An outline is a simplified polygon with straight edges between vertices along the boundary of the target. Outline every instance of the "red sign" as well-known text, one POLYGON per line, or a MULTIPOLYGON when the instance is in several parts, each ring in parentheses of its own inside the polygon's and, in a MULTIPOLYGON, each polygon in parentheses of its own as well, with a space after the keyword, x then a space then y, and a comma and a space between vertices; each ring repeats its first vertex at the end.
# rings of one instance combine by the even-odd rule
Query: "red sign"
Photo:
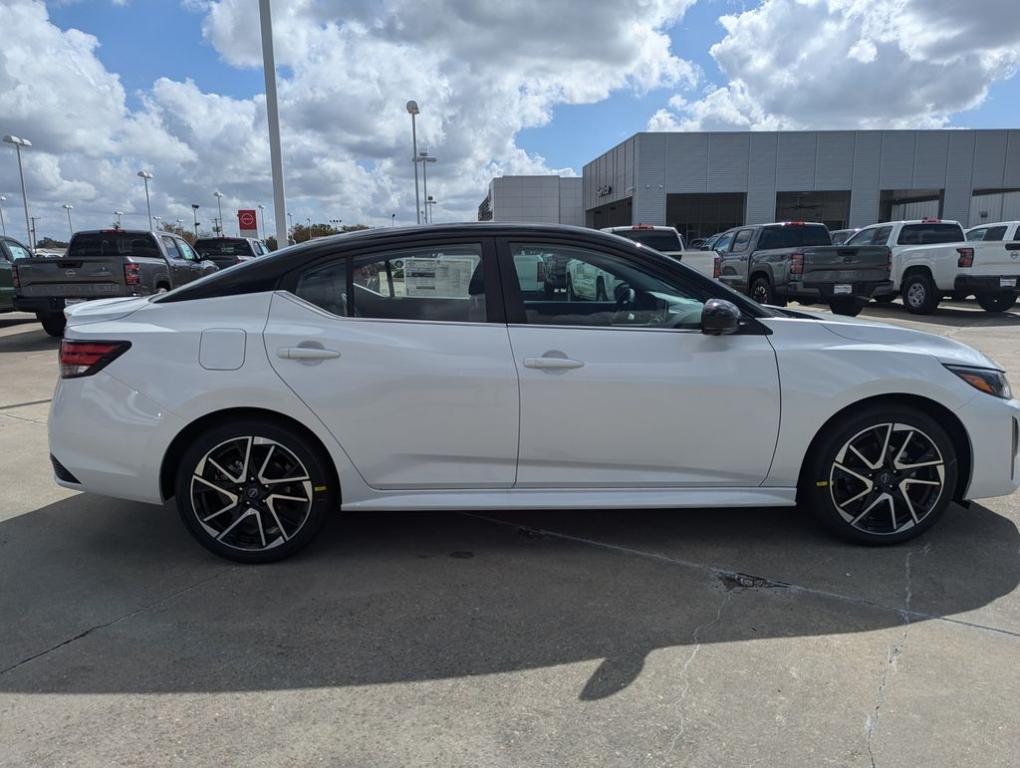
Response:
POLYGON ((257 219, 255 210, 239 210, 238 215, 239 229, 243 231, 257 231, 257 219))

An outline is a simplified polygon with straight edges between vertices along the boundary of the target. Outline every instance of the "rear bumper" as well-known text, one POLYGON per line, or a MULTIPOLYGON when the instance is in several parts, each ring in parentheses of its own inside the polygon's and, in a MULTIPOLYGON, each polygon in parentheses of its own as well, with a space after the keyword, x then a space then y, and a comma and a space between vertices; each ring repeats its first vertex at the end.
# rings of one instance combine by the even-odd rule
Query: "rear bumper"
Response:
POLYGON ((1019 290, 1017 286, 1018 278, 1014 275, 958 275, 954 281, 954 290, 963 290, 976 293, 999 293, 1011 291, 1015 293, 1019 290), (1012 281, 1012 287, 1002 285, 1003 280, 1012 281))
POLYGON ((13 301, 15 310, 24 312, 37 313, 62 313, 65 307, 65 301, 63 297, 15 297, 13 301))
POLYGON ((788 296, 792 298, 809 298, 827 301, 835 297, 843 298, 854 297, 866 299, 879 294, 892 292, 892 280, 882 281, 832 281, 818 282, 808 281, 803 283, 791 281, 788 285, 788 296), (851 285, 851 294, 835 294, 835 285, 851 285))

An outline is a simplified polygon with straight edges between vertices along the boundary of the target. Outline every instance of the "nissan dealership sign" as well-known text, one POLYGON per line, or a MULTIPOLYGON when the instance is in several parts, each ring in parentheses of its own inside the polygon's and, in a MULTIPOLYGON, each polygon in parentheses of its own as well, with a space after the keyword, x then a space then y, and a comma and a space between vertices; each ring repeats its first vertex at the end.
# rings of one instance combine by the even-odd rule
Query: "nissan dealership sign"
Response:
POLYGON ((243 237, 258 237, 258 224, 256 210, 245 209, 243 210, 238 210, 238 220, 240 235, 243 237))

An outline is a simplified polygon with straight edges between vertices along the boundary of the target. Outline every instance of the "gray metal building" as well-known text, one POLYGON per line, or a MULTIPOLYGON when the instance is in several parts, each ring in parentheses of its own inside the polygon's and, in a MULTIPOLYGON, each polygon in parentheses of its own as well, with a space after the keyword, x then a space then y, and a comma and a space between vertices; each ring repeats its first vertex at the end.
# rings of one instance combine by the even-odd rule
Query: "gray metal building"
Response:
POLYGON ((1020 195, 1020 130, 894 130, 886 131, 792 131, 788 132, 638 133, 583 167, 583 200, 586 225, 596 227, 636 223, 675 225, 689 240, 742 224, 786 220, 822 221, 834 228, 865 225, 920 211, 973 226, 989 219, 989 211, 1006 211, 1020 195))
POLYGON ((562 177, 555 175, 530 175, 526 176, 505 176, 492 179, 489 184, 488 194, 478 208, 478 220, 485 221, 554 223, 583 226, 585 222, 584 209, 582 203, 582 179, 578 177, 562 177))

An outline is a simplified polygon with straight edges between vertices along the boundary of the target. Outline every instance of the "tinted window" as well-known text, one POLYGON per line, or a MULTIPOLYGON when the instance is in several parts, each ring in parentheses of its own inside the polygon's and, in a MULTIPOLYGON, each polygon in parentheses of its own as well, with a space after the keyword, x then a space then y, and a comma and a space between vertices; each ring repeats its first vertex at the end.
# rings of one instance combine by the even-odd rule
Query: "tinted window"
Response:
POLYGON ((214 259, 220 257, 228 257, 235 258, 241 256, 251 256, 252 252, 247 240, 235 238, 204 238, 196 241, 194 248, 205 258, 214 259))
POLYGON ((347 259, 342 259, 308 271, 300 276, 295 291, 297 296, 335 315, 348 316, 347 259))
POLYGON ((134 233, 119 231, 80 233, 73 235, 66 257, 79 259, 137 257, 163 258, 152 235, 141 233, 134 233))
POLYGON ((661 252, 682 251, 683 247, 678 233, 662 230, 649 230, 632 229, 618 231, 614 233, 661 252))
POLYGON ((732 248, 733 251, 745 251, 752 237, 753 230, 749 229, 745 229, 739 231, 736 235, 732 248))
POLYGON ((485 322, 486 312, 483 269, 480 244, 467 244, 405 250, 355 258, 352 263, 353 282, 352 313, 355 317, 434 321, 485 322))
POLYGON ((733 240, 734 234, 735 233, 730 232, 719 235, 711 248, 716 251, 723 252, 728 251, 733 240))
POLYGON ((1004 240, 1007 228, 1004 224, 1003 226, 994 226, 981 229, 968 233, 967 240, 978 240, 988 242, 999 242, 1004 240))
POLYGON ((935 223, 905 224, 901 230, 897 241, 898 245, 919 245, 964 242, 965 238, 960 224, 935 223))
POLYGON ((31 254, 25 248, 15 241, 7 240, 5 243, 10 253, 11 258, 15 261, 19 259, 30 258, 31 254))
POLYGON ((182 254, 184 258, 190 261, 197 261, 201 260, 200 257, 186 241, 179 239, 174 239, 179 250, 182 254))
POLYGON ((177 247, 175 239, 169 236, 162 236, 162 241, 168 257, 176 259, 179 258, 185 258, 177 247))
POLYGON ((641 265, 615 255, 584 248, 557 245, 511 244, 511 251, 524 305, 526 323, 533 324, 608 327, 699 328, 703 303, 707 298, 684 286, 679 279, 671 280, 649 272, 641 265), (539 252, 566 261, 567 291, 550 296, 537 289, 535 255, 539 252))
POLYGON ((808 225, 806 226, 776 226, 764 227, 760 236, 757 247, 760 250, 794 248, 806 246, 826 246, 831 245, 831 239, 827 228, 823 225, 808 225))

